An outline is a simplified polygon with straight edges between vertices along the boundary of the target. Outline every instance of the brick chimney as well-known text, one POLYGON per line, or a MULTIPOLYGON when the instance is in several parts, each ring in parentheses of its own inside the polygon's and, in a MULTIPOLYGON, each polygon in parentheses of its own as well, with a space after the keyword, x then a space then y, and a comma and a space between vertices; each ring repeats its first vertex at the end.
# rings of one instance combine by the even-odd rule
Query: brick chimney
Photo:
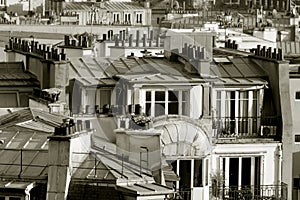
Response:
POLYGON ((53 135, 48 137, 49 141, 48 153, 49 159, 47 191, 46 200, 63 200, 67 199, 68 191, 70 182, 74 167, 78 167, 80 164, 86 157, 90 151, 90 142, 91 132, 83 131, 85 132, 75 132, 75 125, 73 119, 66 118, 60 127, 56 127, 53 135))

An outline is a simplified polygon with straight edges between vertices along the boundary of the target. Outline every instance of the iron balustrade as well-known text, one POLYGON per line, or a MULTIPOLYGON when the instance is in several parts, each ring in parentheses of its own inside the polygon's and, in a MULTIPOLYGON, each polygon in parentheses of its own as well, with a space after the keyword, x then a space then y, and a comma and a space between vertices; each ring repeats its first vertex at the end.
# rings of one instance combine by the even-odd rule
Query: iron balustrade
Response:
POLYGON ((274 116, 270 117, 223 117, 213 118, 213 127, 216 131, 215 137, 219 138, 230 137, 253 138, 259 137, 268 138, 274 138, 278 136, 280 120, 278 117, 272 117, 274 116))
POLYGON ((250 186, 244 186, 240 187, 234 186, 221 186, 219 187, 211 188, 211 195, 214 199, 231 200, 287 200, 287 184, 283 183, 280 185, 272 185, 250 186))
POLYGON ((166 200, 176 200, 174 199, 183 200, 191 200, 191 189, 178 189, 180 190, 176 190, 173 194, 167 195, 169 196, 164 199, 166 200))

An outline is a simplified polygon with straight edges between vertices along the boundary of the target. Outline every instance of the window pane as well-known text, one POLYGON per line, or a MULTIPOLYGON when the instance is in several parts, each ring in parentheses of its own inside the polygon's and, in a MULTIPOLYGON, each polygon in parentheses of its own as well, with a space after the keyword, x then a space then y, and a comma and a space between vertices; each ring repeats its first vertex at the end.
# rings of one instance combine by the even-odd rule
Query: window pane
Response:
POLYGON ((100 102, 96 102, 99 103, 100 107, 101 110, 105 104, 111 105, 111 91, 109 90, 100 90, 100 102))
POLYGON ((300 99, 300 92, 298 92, 300 91, 296 92, 295 97, 295 99, 300 99))
POLYGON ((165 101, 165 91, 156 91, 155 94, 155 101, 165 101))
POLYGON ((165 115, 165 103, 155 103, 155 116, 165 115))
POLYGON ((229 185, 232 186, 238 186, 238 177, 239 173, 237 169, 239 169, 239 158, 230 158, 229 169, 229 185))
POLYGON ((202 181, 202 160, 194 160, 194 187, 201 187, 203 186, 202 181))
POLYGON ((187 106, 188 104, 184 102, 182 102, 182 115, 188 115, 188 110, 187 106))
POLYGON ((187 101, 188 99, 188 92, 186 91, 182 91, 182 101, 187 101))
POLYGON ((190 189, 191 185, 191 160, 180 160, 179 165, 179 173, 180 179, 179 184, 179 188, 184 190, 185 189, 190 189))
POLYGON ((250 186, 251 184, 251 158, 242 158, 242 178, 241 176, 242 180, 242 186, 250 186))
POLYGON ((171 101, 178 101, 178 93, 180 92, 176 91, 168 91, 168 100, 171 101))
POLYGON ((146 103, 145 113, 149 116, 151 115, 151 103, 146 103))
POLYGON ((151 101, 151 91, 146 91, 146 101, 151 101))
POLYGON ((179 106, 178 99, 179 91, 168 91, 168 101, 169 99, 168 108, 168 114, 179 114, 179 106))
POLYGON ((168 106, 168 114, 179 114, 178 109, 179 105, 178 102, 171 102, 173 103, 169 103, 168 106))

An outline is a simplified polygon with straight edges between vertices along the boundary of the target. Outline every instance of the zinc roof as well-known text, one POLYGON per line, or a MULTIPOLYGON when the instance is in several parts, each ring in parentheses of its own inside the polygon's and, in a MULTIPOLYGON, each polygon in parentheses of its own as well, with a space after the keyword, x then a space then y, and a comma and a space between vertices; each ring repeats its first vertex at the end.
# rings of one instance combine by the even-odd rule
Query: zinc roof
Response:
POLYGON ((0 62, 0 86, 39 86, 39 82, 34 75, 29 72, 26 72, 24 69, 23 62, 0 62))

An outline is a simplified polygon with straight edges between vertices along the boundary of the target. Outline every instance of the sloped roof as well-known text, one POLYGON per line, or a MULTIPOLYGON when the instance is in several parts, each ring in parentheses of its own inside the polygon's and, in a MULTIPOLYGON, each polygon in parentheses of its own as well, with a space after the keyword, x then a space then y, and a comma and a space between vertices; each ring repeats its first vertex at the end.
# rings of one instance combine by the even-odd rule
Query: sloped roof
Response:
POLYGON ((138 3, 136 2, 126 2, 110 1, 106 1, 105 4, 105 8, 108 10, 112 11, 116 11, 133 10, 139 10, 146 9, 138 3))
POLYGON ((29 72, 25 72, 23 62, 0 62, 0 86, 39 86, 39 82, 35 76, 29 72))
POLYGON ((17 130, 37 131, 41 131, 45 132, 52 133, 54 132, 54 128, 62 123, 65 116, 53 114, 37 109, 30 108, 27 108, 13 112, 0 116, 0 130, 14 130, 19 131, 17 130))
POLYGON ((258 65, 250 58, 248 56, 248 52, 246 55, 242 54, 238 54, 241 52, 228 49, 220 49, 216 48, 219 49, 213 53, 217 55, 215 55, 213 60, 213 64, 211 64, 210 71, 211 75, 217 76, 220 79, 214 83, 216 84, 231 85, 263 85, 267 84, 266 78, 268 77, 267 73, 258 65))
POLYGON ((92 2, 64 2, 65 7, 64 10, 79 10, 77 11, 82 10, 91 11, 91 8, 94 3, 92 2))
POLYGON ((122 2, 110 1, 106 1, 105 0, 104 5, 101 9, 100 3, 90 2, 65 2, 65 10, 82 11, 91 11, 92 6, 93 6, 98 9, 113 11, 135 10, 141 10, 145 8, 138 3, 136 2, 122 2))
POLYGON ((142 175, 140 175, 140 169, 138 165, 124 161, 122 163, 122 158, 118 155, 110 153, 102 149, 97 149, 97 154, 91 152, 87 157, 76 170, 72 176, 73 180, 79 179, 80 180, 99 180, 114 181, 124 179, 124 181, 129 180, 133 180, 141 182, 145 181, 151 183, 155 182, 151 174, 151 172, 143 168, 142 169, 142 175))
POLYGON ((183 64, 176 62, 172 62, 166 59, 144 58, 101 58, 83 57, 81 58, 70 58, 71 63, 70 66, 70 77, 80 81, 82 83, 87 86, 90 85, 102 85, 113 86, 116 82, 114 78, 116 77, 131 81, 140 82, 157 83, 158 80, 163 83, 174 82, 180 83, 181 82, 203 82, 203 78, 189 74, 183 70, 183 64))
POLYGON ((21 168, 21 149, 6 149, 4 150, 0 150, 0 176, 9 178, 12 177, 17 177, 19 176, 23 178, 28 178, 45 179, 47 178, 48 156, 48 150, 30 150, 22 149, 22 171, 21 168))

